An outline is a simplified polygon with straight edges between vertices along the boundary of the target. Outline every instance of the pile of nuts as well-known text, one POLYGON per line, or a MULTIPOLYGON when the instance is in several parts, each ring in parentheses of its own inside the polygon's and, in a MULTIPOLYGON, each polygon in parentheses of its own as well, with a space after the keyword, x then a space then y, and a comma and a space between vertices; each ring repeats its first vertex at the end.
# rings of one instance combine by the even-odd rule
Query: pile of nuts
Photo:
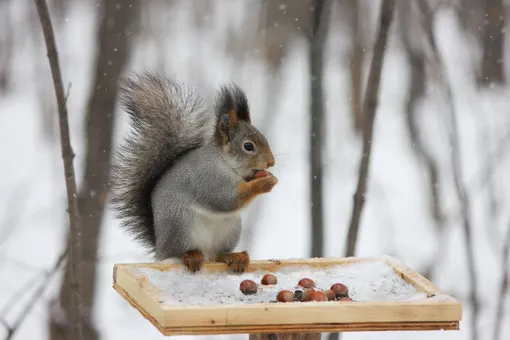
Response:
MULTIPOLYGON (((302 278, 298 283, 294 293, 290 290, 282 290, 278 292, 275 302, 298 302, 321 301, 353 301, 348 295, 348 289, 343 283, 334 283, 329 289, 325 290, 317 288, 314 281, 309 278, 302 278)), ((258 285, 252 280, 243 280, 240 285, 240 291, 246 295, 251 295, 257 293, 258 289, 258 285)), ((277 279, 275 275, 271 274, 265 274, 261 280, 261 285, 265 286, 277 284, 277 279)))

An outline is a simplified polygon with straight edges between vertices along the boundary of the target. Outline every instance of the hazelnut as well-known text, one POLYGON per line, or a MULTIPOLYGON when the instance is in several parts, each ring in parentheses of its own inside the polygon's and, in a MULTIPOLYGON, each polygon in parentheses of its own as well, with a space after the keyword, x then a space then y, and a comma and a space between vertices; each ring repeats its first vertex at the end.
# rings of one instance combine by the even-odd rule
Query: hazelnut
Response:
POLYGON ((335 292, 333 290, 329 289, 330 290, 326 290, 325 293, 328 299, 328 301, 335 300, 336 296, 335 292))
POLYGON ((352 302, 353 300, 351 298, 347 297, 342 297, 338 300, 341 301, 348 301, 352 302))
POLYGON ((258 289, 257 285, 254 281, 250 280, 245 280, 241 282, 239 288, 242 293, 246 295, 251 295, 256 293, 258 289))
POLYGON ((340 297, 344 297, 348 296, 348 289, 344 284, 340 283, 336 283, 332 285, 330 289, 334 291, 337 298, 340 297))
POLYGON ((311 300, 314 301, 328 301, 328 298, 325 293, 324 293, 320 291, 315 291, 311 293, 311 300))
POLYGON ((298 282, 298 286, 300 286, 304 288, 311 288, 315 287, 315 282, 311 279, 307 278, 303 278, 298 282))
POLYGON ((257 170, 254 177, 255 179, 264 177, 268 176, 268 173, 266 171, 262 170, 258 170, 258 172, 257 170))
POLYGON ((280 302, 293 302, 294 300, 294 295, 291 291, 287 290, 281 290, 277 295, 277 301, 280 302))
POLYGON ((277 283, 277 279, 275 275, 271 274, 265 274, 261 280, 261 284, 264 285, 273 285, 277 283))
POLYGON ((302 296, 302 300, 303 302, 307 302, 312 300, 312 293, 316 291, 314 290, 316 289, 310 288, 304 290, 302 296))

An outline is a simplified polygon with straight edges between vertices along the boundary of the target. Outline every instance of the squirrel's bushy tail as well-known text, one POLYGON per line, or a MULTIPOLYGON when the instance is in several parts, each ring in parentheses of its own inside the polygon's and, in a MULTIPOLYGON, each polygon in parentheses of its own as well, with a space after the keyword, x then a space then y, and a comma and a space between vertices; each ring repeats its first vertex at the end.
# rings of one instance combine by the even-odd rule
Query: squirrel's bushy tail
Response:
POLYGON ((139 240, 153 250, 155 243, 151 198, 152 189, 163 174, 181 154, 192 149, 202 146, 213 133, 215 118, 214 113, 205 111, 202 97, 195 93, 192 88, 173 80, 148 72, 130 76, 120 82, 119 91, 120 100, 131 119, 131 132, 124 140, 120 147, 116 161, 112 167, 110 201, 122 220, 122 224, 139 240))

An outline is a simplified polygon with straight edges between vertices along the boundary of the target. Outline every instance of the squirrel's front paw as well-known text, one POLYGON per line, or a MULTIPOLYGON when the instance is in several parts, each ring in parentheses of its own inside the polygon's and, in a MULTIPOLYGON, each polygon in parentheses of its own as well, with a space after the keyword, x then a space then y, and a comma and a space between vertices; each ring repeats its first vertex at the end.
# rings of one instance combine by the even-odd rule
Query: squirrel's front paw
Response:
POLYGON ((195 272, 199 271, 204 261, 204 256, 201 252, 197 250, 192 250, 194 251, 189 251, 185 253, 181 257, 181 262, 184 266, 188 268, 190 272, 195 272))
POLYGON ((242 252, 227 253, 221 254, 217 257, 216 261, 226 263, 229 269, 233 272, 239 274, 244 272, 249 263, 250 259, 246 250, 242 252))
POLYGON ((269 193, 278 182, 278 180, 275 176, 268 172, 266 176, 258 178, 255 179, 253 185, 257 186, 258 190, 262 193, 269 193))

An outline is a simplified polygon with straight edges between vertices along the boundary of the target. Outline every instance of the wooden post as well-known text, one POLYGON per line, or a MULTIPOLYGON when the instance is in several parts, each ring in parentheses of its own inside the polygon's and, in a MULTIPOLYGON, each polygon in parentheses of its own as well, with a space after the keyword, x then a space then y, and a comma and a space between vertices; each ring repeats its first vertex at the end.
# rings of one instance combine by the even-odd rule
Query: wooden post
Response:
POLYGON ((249 335, 249 340, 321 340, 321 333, 257 333, 249 335))

